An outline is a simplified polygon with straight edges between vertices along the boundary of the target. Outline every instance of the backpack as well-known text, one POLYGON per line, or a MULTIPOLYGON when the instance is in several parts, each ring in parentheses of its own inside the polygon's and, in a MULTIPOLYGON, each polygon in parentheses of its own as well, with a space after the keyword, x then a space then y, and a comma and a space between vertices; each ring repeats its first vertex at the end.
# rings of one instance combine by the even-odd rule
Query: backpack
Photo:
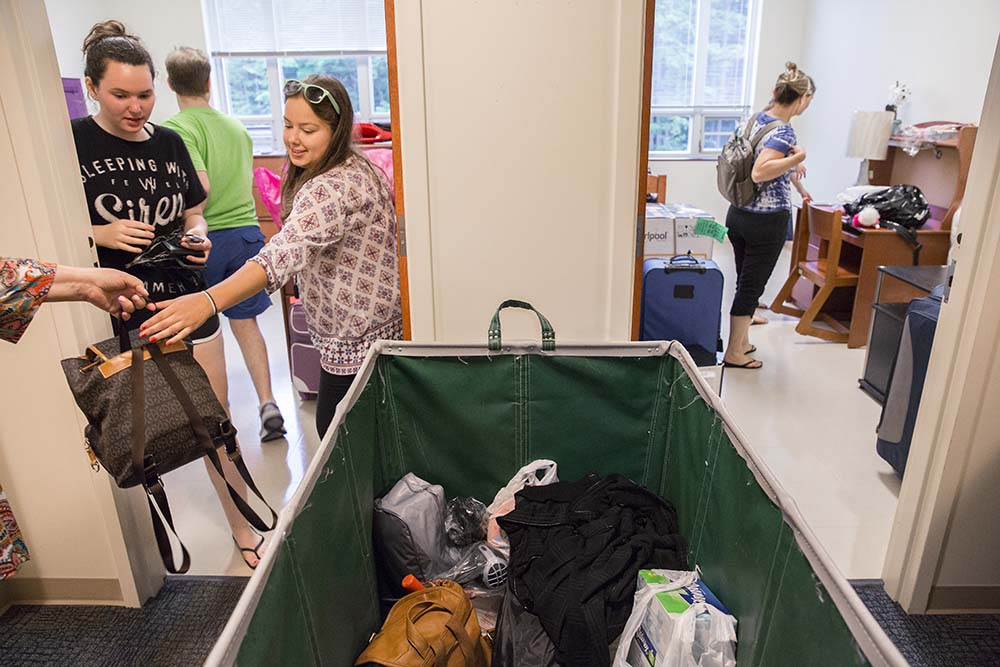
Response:
POLYGON ((741 208, 749 205, 758 197, 760 187, 752 181, 751 176, 757 145, 769 132, 783 124, 781 120, 775 120, 765 125, 750 138, 750 131, 755 123, 752 116, 746 123, 742 131, 735 132, 722 150, 717 162, 717 180, 720 193, 733 205, 741 208))

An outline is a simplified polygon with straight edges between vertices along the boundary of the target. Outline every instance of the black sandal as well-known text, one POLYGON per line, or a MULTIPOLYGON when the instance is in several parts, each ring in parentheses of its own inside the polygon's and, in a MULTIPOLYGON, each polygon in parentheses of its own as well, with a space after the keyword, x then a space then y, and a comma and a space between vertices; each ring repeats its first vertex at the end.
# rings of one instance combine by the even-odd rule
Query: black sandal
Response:
POLYGON ((726 368, 731 368, 753 370, 761 369, 763 364, 760 360, 752 359, 744 364, 739 364, 728 362, 723 361, 723 366, 726 368), (760 364, 755 366, 752 364, 760 364))
POLYGON ((244 554, 248 552, 252 553, 257 557, 258 565, 261 558, 259 551, 265 540, 264 536, 260 536, 260 539, 256 546, 252 548, 241 547, 235 536, 232 536, 234 543, 238 548, 245 563, 251 570, 255 570, 256 564, 252 565, 244 554))

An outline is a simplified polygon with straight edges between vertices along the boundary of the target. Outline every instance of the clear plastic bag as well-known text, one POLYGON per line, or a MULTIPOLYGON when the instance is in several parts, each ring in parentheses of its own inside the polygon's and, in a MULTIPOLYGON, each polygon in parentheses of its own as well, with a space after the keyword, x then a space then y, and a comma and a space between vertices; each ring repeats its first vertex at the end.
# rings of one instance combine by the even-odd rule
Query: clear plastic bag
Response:
POLYGON ((473 606, 476 611, 482 632, 492 636, 495 632, 499 614, 506 588, 485 588, 473 585, 463 587, 473 606))
POLYGON ((447 570, 433 575, 432 579, 449 579, 464 585, 476 583, 484 585, 488 589, 498 588, 507 582, 507 560, 492 552, 485 542, 481 541, 476 544, 467 547, 461 554, 457 562, 447 570))
POLYGON ((449 540, 454 546, 463 547, 483 541, 486 536, 486 524, 487 508, 481 501, 470 497, 456 497, 449 501, 446 508, 444 520, 445 530, 449 540))
POLYGON ((558 667, 555 658, 555 646, 542 626, 538 617, 526 610, 508 586, 502 601, 497 621, 496 633, 493 645, 492 667, 558 667))

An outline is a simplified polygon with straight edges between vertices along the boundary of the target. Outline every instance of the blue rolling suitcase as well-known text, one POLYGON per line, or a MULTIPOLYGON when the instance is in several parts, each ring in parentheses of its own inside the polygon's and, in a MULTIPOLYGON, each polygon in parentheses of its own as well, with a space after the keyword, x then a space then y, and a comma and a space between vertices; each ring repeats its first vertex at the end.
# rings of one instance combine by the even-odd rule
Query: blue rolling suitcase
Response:
POLYGON ((943 287, 936 287, 928 297, 915 299, 909 304, 897 355, 889 382, 887 394, 878 428, 876 449, 879 455, 891 465, 901 479, 904 474, 927 371, 943 295, 943 287))
POLYGON ((724 277, 717 264, 711 260, 703 260, 687 255, 681 255, 670 258, 647 259, 643 265, 643 279, 640 321, 640 340, 677 340, 685 346, 699 366, 716 365, 716 352, 721 350, 721 318, 724 277))

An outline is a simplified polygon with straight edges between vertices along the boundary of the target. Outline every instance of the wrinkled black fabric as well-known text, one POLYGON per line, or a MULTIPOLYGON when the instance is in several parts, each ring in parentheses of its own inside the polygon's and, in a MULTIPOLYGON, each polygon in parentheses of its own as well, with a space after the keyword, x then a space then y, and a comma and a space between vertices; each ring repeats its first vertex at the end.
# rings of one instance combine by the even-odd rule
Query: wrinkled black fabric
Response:
POLYGON ((631 612, 639 568, 687 569, 687 544, 678 533, 677 515, 671 504, 619 474, 602 477, 594 473, 576 482, 561 482, 544 486, 526 487, 516 495, 516 509, 497 521, 510 537, 511 551, 509 570, 511 590, 526 609, 537 616, 556 647, 556 662, 576 667, 606 667, 611 664, 608 646, 621 632, 631 612))

